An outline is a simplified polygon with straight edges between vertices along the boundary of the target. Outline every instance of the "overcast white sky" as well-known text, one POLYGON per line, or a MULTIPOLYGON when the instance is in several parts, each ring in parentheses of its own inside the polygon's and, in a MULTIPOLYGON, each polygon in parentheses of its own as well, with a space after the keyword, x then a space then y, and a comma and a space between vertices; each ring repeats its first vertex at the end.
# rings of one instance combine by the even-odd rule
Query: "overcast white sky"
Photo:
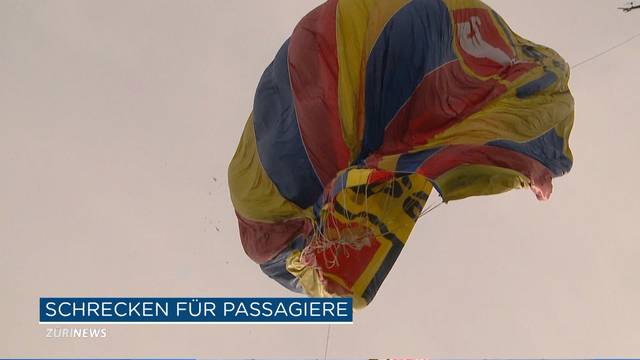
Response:
MULTIPOLYGON (((321 1, 314 0, 154 1, 4 1, 0 1, 0 285, 0 356, 324 357, 327 326, 203 325, 109 326, 107 339, 46 339, 44 326, 38 325, 37 302, 40 296, 290 296, 243 254, 226 185, 226 170, 251 107, 257 80, 298 20, 321 1)), ((575 158, 574 172, 556 181, 552 201, 539 204, 528 190, 452 203, 424 216, 373 304, 355 316, 354 325, 333 326, 327 357, 425 356, 432 357, 552 357, 637 356, 640 343, 640 254, 639 123, 640 38, 574 71, 570 85, 576 101, 576 121, 571 143, 575 158)), ((572 65, 639 32, 640 12, 624 14, 615 9, 621 3, 613 0, 488 0, 520 35, 555 49, 572 65)))

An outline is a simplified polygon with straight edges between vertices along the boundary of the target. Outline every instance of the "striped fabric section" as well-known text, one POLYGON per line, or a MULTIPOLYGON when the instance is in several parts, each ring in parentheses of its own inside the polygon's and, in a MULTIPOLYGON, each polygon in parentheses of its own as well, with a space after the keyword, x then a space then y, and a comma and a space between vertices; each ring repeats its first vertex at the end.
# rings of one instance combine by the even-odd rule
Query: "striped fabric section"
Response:
POLYGON ((447 8, 441 1, 425 0, 414 0, 397 12, 389 21, 380 35, 369 57, 366 72, 365 97, 365 123, 363 140, 359 160, 363 160, 380 147, 383 143, 386 127, 405 103, 409 100, 424 77, 456 58, 451 45, 451 26, 447 8))
POLYGON ((305 208, 314 203, 317 198, 322 192, 322 184, 307 154, 299 123, 291 89, 288 62, 289 42, 286 42, 280 50, 272 64, 266 70, 261 79, 257 89, 254 104, 254 126, 259 156, 263 167, 282 195, 287 199, 301 208, 305 208), (292 177, 290 173, 291 169, 296 169, 296 176, 292 177))
POLYGON ((507 91, 507 87, 494 80, 482 81, 466 74, 458 61, 452 61, 426 76, 417 87, 413 95, 395 115, 385 132, 385 140, 378 152, 382 154, 395 154, 407 152, 426 143, 443 130, 464 119, 470 114, 477 112, 489 103, 507 91))
POLYGON ((228 174, 229 186, 232 202, 237 213, 246 218, 269 222, 275 222, 292 218, 303 216, 303 209, 285 198, 278 189, 263 166, 259 155, 255 132, 253 115, 251 115, 246 124, 238 147, 229 167, 228 174))
POLYGON ((339 67, 339 80, 338 97, 341 122, 345 140, 350 150, 350 159, 354 160, 359 155, 364 131, 365 75, 371 53, 380 35, 391 18, 401 9, 411 1, 409 0, 389 0, 385 1, 373 0, 363 0, 359 1, 339 1, 337 12, 337 52, 339 67))

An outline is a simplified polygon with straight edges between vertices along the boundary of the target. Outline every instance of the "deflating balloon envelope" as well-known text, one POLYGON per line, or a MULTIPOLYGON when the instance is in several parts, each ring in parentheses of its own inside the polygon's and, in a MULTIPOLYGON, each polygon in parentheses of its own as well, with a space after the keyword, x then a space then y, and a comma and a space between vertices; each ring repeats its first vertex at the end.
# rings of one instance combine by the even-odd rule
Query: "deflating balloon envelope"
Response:
POLYGON ((351 296, 357 308, 370 303, 402 250, 433 189, 447 202, 472 196, 496 194, 528 186, 541 201, 550 197, 553 178, 568 173, 573 163, 568 141, 573 121, 573 99, 568 88, 569 66, 554 50, 533 43, 515 34, 499 15, 479 0, 329 0, 306 15, 277 53, 258 83, 253 107, 229 170, 229 185, 239 224, 241 241, 247 255, 259 264, 266 274, 289 289, 313 296, 351 296))

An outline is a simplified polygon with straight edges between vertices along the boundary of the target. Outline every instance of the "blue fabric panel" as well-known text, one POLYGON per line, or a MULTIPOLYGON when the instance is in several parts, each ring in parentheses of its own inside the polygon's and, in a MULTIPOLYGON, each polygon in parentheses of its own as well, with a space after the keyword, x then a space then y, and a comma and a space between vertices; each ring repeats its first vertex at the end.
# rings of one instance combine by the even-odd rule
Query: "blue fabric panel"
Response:
POLYGON ((489 142, 488 145, 504 148, 519 152, 537 160, 550 170, 554 176, 560 176, 569 172, 572 166, 572 160, 567 157, 564 152, 564 139, 558 135, 555 129, 551 129, 543 135, 533 140, 524 143, 520 143, 504 140, 489 142))
POLYGON ((362 160, 381 146, 383 142, 385 128, 401 108, 410 98, 416 88, 427 74, 456 58, 452 46, 452 25, 447 7, 439 0, 414 0, 398 11, 386 25, 370 54, 366 70, 365 99, 365 124, 362 148, 358 160, 362 160))
POLYGON ((318 198, 322 194, 323 188, 306 153, 297 120, 290 83, 287 55, 289 41, 287 40, 277 54, 275 59, 264 72, 257 89, 254 103, 253 118, 258 152, 263 167, 282 195, 284 197, 302 208, 306 208, 314 204, 318 198))

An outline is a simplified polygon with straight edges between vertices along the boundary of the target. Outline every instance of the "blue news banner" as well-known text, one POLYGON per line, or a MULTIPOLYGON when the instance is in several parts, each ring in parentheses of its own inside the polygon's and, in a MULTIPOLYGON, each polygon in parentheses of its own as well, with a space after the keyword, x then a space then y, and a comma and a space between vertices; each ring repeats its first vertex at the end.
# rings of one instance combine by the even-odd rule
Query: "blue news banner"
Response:
POLYGON ((40 298, 39 309, 40 323, 250 323, 353 323, 352 299, 348 298, 40 298))

